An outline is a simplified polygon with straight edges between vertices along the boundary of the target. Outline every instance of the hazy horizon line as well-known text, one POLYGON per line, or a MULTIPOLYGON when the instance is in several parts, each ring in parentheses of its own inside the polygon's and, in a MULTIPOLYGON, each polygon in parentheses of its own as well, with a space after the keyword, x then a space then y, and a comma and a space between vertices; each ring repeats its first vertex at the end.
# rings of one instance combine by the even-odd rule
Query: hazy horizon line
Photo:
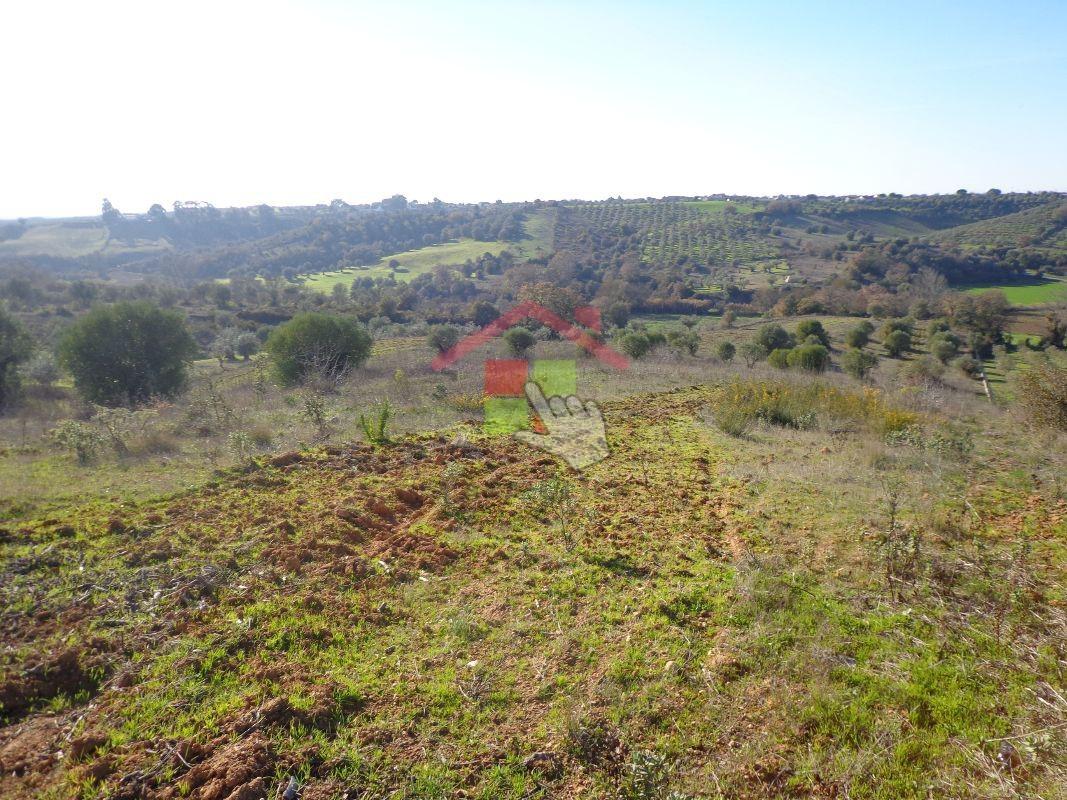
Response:
MULTIPOLYGON (((337 199, 352 207, 372 206, 394 196, 403 196, 410 204, 429 205, 437 200, 450 205, 491 205, 496 203, 517 204, 587 202, 595 203, 612 201, 633 202, 674 198, 708 198, 715 197, 763 200, 819 198, 858 199, 874 199, 893 196, 904 198, 948 196, 959 193, 958 189, 949 191, 904 193, 896 191, 869 193, 819 193, 815 192, 797 193, 753 194, 728 192, 678 193, 671 194, 593 197, 540 197, 532 199, 451 200, 435 196, 429 199, 409 197, 401 192, 373 200, 349 201, 342 197, 311 203, 290 202, 285 203, 256 202, 252 203, 218 205, 209 200, 201 199, 174 200, 167 204, 160 203, 167 213, 173 213, 175 203, 204 203, 221 210, 254 208, 265 205, 275 209, 296 208, 314 208, 331 205, 337 199)), ((9 217, 0 217, 2 222, 94 219, 101 216, 101 212, 91 213, 59 214, 21 214, 9 217)), ((968 195, 985 195, 995 190, 1002 194, 1067 194, 1067 189, 1048 188, 1020 190, 991 187, 985 190, 965 189, 968 195)), ((142 210, 134 211, 126 210, 117 202, 114 209, 123 214, 146 215, 152 204, 142 210)))

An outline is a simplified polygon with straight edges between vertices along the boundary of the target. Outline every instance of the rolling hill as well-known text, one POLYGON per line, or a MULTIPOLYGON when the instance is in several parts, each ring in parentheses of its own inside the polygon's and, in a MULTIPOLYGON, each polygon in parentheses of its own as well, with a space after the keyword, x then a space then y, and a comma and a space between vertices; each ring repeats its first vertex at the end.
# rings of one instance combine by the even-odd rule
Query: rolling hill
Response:
POLYGON ((928 238, 933 241, 965 247, 1030 247, 1059 254, 1067 253, 1067 203, 1055 201, 1044 205, 995 218, 958 226, 932 234, 928 238))

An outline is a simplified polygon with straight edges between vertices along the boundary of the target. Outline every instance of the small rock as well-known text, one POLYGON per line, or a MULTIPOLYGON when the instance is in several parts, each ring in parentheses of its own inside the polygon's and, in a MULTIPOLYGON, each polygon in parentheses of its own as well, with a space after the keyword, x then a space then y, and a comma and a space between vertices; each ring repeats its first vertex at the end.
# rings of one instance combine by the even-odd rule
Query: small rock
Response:
POLYGON ((288 783, 282 795, 283 800, 298 800, 300 793, 300 784, 295 777, 290 776, 288 783))

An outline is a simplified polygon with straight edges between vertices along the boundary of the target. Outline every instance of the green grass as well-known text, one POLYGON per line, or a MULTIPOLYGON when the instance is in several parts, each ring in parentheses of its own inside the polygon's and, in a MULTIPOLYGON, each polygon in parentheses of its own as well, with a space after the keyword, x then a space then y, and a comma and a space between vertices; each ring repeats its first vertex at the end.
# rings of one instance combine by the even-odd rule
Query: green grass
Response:
POLYGON ((167 239, 151 240, 143 239, 128 241, 109 238, 109 231, 103 224, 58 222, 30 225, 19 239, 0 242, 0 255, 45 256, 64 258, 75 258, 100 253, 107 255, 138 253, 148 254, 171 248, 167 239))
POLYGON ((508 249, 519 258, 531 258, 551 251, 554 226, 554 210, 547 209, 531 213, 525 224, 526 238, 518 242, 494 241, 490 242, 465 239, 435 245, 386 256, 373 265, 354 267, 302 276, 307 287, 322 292, 330 292, 336 284, 350 285, 356 277, 384 278, 393 275, 398 281, 408 282, 418 275, 432 271, 439 266, 459 266, 470 260, 475 260, 486 253, 497 255, 508 249), (399 262, 400 269, 395 271, 389 266, 392 261, 399 262))
POLYGON ((384 278, 393 275, 398 281, 406 282, 439 266, 458 266, 469 260, 475 259, 487 252, 497 256, 509 247, 509 242, 486 242, 469 239, 462 239, 457 241, 444 243, 386 256, 374 265, 354 267, 302 276, 305 286, 316 291, 330 292, 336 284, 350 285, 356 277, 384 278), (390 266, 390 262, 396 260, 401 268, 394 271, 390 266))
POLYGON ((37 255, 72 258, 99 252, 105 247, 108 241, 108 231, 103 225, 77 226, 60 223, 49 223, 29 226, 19 239, 0 242, 0 255, 37 255))
MULTIPOLYGON (((18 576, 14 589, 47 579, 52 603, 96 585, 96 606, 143 609, 112 614, 124 626, 84 631, 96 642, 149 635, 157 620, 185 619, 178 590, 153 599, 153 591, 203 564, 229 563, 233 574, 164 644, 138 648, 135 692, 104 691, 86 724, 108 736, 101 755, 115 761, 112 783, 159 760, 150 743, 222 738, 221 751, 254 710, 282 698, 290 711, 257 727, 286 764, 296 763, 320 789, 333 780, 382 797, 444 798, 459 791, 488 800, 619 797, 611 773, 579 755, 565 757, 563 776, 546 782, 521 768, 524 755, 537 750, 573 753, 577 730, 610 730, 632 751, 659 753, 672 765, 671 787, 698 797, 711 785, 728 797, 825 796, 924 798, 937 786, 949 796, 997 797, 998 782, 971 765, 987 763, 986 740, 1038 729, 1037 681, 1055 681, 1055 664, 1018 658, 1013 642, 1042 646, 1033 618, 1052 611, 1027 594, 1013 595, 997 514, 1019 507, 1035 533, 1047 520, 1022 484, 975 461, 959 475, 967 495, 943 501, 983 520, 957 548, 924 538, 932 564, 965 569, 957 578, 922 577, 896 601, 881 578, 878 543, 857 541, 857 532, 882 524, 877 478, 821 461, 849 484, 844 492, 829 476, 813 479, 811 458, 831 439, 793 430, 736 441, 702 423, 697 410, 716 399, 715 390, 697 389, 607 407, 613 460, 575 479, 503 439, 479 439, 482 456, 461 461, 462 477, 443 501, 444 470, 417 444, 405 444, 354 459, 311 452, 297 471, 263 470, 222 479, 208 491, 138 508, 89 507, 74 516, 80 531, 73 541, 55 538, 50 522, 29 523, 30 539, 11 555, 56 557, 63 567, 47 576, 18 576), (457 554, 452 565, 424 564, 417 548, 370 556, 388 537, 339 525, 333 509, 380 498, 392 503, 396 484, 418 486, 434 512, 403 512, 404 548, 447 546, 457 554), (555 480, 567 483, 577 510, 562 517, 538 499, 537 488, 555 480), (164 546, 175 547, 146 582, 137 565, 164 546), (109 515, 119 513, 142 533, 137 537, 107 532, 109 515), (772 455, 774 467, 741 480, 737 472, 772 455), (277 533, 277 519, 292 519, 292 534, 277 533), (289 552, 314 554, 295 568, 289 552), (350 552, 361 572, 342 570, 350 552), (315 712, 316 724, 298 722, 302 712, 315 712), (994 627, 1003 603, 1005 634, 994 627)), ((1038 539, 1033 578, 1045 585, 1056 576, 1038 539)), ((1055 763, 1055 741, 1035 740, 1032 764, 1055 763)), ((179 786, 187 771, 176 761, 160 777, 179 786)), ((894 453, 889 475, 908 470, 907 453, 894 453)), ((1033 791, 1056 796, 1038 768, 1033 791)), ((903 510, 910 529, 925 524, 911 506, 903 510)))
POLYGON ((1029 306, 1040 305, 1067 300, 1067 279, 1059 278, 1046 278, 1040 280, 1035 278, 1025 282, 990 284, 968 286, 964 291, 969 294, 977 294, 991 290, 1002 290, 1010 303, 1019 306, 1029 306))
POLYGON ((681 204, 691 208, 695 208, 710 214, 722 214, 727 207, 732 208, 743 214, 750 214, 760 210, 763 206, 755 204, 742 202, 720 200, 712 200, 708 201, 686 201, 681 204))

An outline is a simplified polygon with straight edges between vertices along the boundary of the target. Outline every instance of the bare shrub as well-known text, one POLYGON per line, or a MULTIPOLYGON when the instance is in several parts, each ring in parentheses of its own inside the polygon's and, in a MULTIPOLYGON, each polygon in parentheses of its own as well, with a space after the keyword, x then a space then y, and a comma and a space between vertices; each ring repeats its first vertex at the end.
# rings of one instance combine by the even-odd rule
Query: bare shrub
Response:
POLYGON ((87 465, 92 463, 98 458, 100 451, 106 444, 106 440, 99 430, 90 425, 74 420, 66 420, 58 426, 51 432, 50 437, 56 444, 69 450, 75 455, 80 465, 87 465))

